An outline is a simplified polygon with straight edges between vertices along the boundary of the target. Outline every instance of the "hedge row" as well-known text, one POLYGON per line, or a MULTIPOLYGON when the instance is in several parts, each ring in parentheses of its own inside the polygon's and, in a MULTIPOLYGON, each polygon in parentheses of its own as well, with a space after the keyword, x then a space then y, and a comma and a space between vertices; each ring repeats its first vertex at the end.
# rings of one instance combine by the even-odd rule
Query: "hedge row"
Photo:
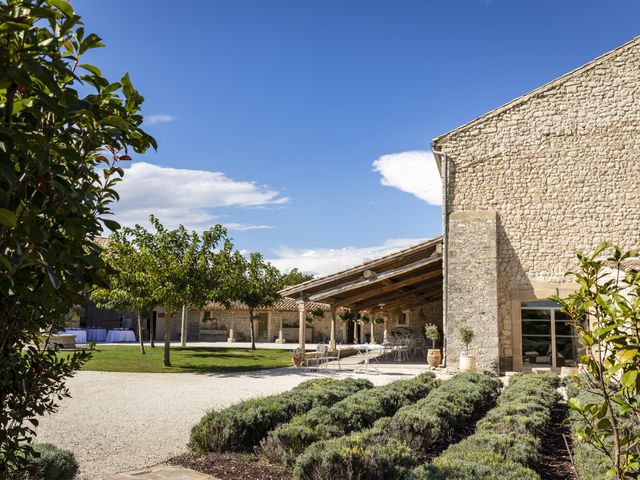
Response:
POLYGON ((304 414, 294 417, 291 422, 281 425, 271 432, 261 444, 263 455, 272 462, 292 466, 296 459, 308 446, 317 441, 341 436, 370 427, 377 419, 394 415, 399 408, 414 403, 428 394, 438 383, 434 375, 430 373, 421 375, 409 380, 401 380, 379 387, 360 391, 331 406, 318 406, 304 414))
POLYGON ((403 407, 392 417, 383 418, 375 422, 371 429, 349 435, 312 444, 297 460, 294 469, 294 479, 299 480, 317 480, 331 478, 363 478, 393 480, 404 479, 417 464, 417 459, 426 453, 443 446, 457 434, 462 432, 493 405, 500 390, 500 382, 495 378, 482 374, 463 374, 455 377, 433 390, 423 399, 414 404, 403 407))
POLYGON ((451 446, 429 465, 419 467, 408 477, 413 480, 540 480, 539 476, 533 469, 538 465, 539 459, 540 441, 547 430, 551 417, 551 412, 561 398, 557 391, 558 378, 550 375, 520 375, 511 378, 510 383, 498 400, 496 407, 477 423, 476 433, 456 444, 451 446))
MULTIPOLYGON (((577 472, 581 480, 598 480, 605 478, 607 470, 610 468, 610 460, 608 456, 596 448, 579 437, 577 430, 588 427, 583 418, 576 411, 570 411, 570 422, 573 451, 573 457, 577 472)), ((597 397, 595 394, 579 389, 574 379, 569 379, 566 381, 567 393, 570 398, 576 398, 585 403, 597 402, 602 399, 597 397)))
POLYGON ((225 409, 209 411, 192 429, 188 448, 195 452, 252 451, 269 432, 279 425, 290 420, 295 415, 303 413, 316 406, 333 404, 360 390, 374 386, 368 380, 347 378, 343 380, 323 379, 307 381, 284 393, 265 397, 249 399, 225 409))

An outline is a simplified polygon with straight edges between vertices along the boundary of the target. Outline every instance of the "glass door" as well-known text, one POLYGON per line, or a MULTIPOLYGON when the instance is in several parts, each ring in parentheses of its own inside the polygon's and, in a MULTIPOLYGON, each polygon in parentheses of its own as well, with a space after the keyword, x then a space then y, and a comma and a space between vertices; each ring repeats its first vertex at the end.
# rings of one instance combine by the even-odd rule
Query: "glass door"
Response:
POLYGON ((572 321, 565 313, 561 312, 560 305, 551 301, 531 301, 521 303, 521 323, 523 364, 525 368, 546 367, 558 369, 564 366, 573 366, 577 365, 578 356, 577 341, 572 321))

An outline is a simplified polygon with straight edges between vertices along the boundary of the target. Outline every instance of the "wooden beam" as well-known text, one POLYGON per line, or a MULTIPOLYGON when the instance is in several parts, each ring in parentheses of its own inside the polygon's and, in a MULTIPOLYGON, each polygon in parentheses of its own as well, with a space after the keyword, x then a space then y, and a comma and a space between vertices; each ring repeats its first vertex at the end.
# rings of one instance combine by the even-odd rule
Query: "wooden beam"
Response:
POLYGON ((391 291, 404 288, 410 285, 425 281, 434 278, 442 276, 442 270, 437 270, 439 271, 430 272, 397 282, 391 282, 382 286, 362 292, 346 298, 340 299, 335 302, 336 306, 343 306, 348 305, 391 291))
POLYGON ((342 285, 319 292, 309 296, 310 301, 323 301, 324 298, 333 297, 346 292, 380 282, 404 274, 409 273, 419 268, 427 266, 441 260, 440 257, 430 258, 422 259, 404 266, 389 270, 369 279, 352 281, 342 285))
POLYGON ((441 295, 442 293, 442 281, 439 279, 430 282, 426 282, 418 288, 409 293, 407 292, 391 292, 385 295, 368 299, 360 303, 354 303, 349 306, 353 309, 358 309, 362 310, 374 307, 382 303, 388 303, 400 300, 416 298, 416 295, 419 296, 430 293, 434 291, 441 295))

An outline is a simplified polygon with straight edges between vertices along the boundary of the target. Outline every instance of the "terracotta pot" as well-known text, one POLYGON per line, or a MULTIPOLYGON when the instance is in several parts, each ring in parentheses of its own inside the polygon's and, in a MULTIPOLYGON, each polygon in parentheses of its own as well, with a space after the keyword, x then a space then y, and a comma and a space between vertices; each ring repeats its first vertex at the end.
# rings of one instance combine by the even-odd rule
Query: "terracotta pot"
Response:
POLYGON ((477 368, 475 356, 471 355, 460 355, 459 360, 459 372, 475 372, 477 368))
POLYGON ((442 357, 440 349, 427 349, 427 360, 428 364, 432 367, 437 367, 441 364, 442 357))

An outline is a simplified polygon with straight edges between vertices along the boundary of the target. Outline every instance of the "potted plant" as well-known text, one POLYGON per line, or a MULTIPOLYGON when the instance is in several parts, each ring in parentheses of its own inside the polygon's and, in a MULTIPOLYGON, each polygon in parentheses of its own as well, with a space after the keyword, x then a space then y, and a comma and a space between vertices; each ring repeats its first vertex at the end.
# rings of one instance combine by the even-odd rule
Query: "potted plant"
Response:
POLYGON ((476 371, 476 360, 475 356, 469 354, 469 347, 475 335, 474 330, 467 326, 460 326, 459 331, 460 337, 465 347, 465 353, 460 355, 459 362, 459 368, 460 372, 471 372, 476 371))
POLYGON ((306 321, 309 323, 311 323, 318 320, 323 318, 324 317, 324 313, 323 309, 319 308, 315 309, 314 309, 307 312, 306 321))
POLYGON ((439 331, 437 326, 433 324, 426 324, 424 328, 425 333, 425 337, 430 340, 432 344, 432 348, 427 349, 427 360, 428 364, 432 367, 437 367, 440 365, 442 358, 440 349, 436 349, 435 345, 440 336, 439 331))
POLYGON ((295 367, 299 367, 303 365, 304 364, 306 351, 305 350, 300 348, 295 348, 297 349, 292 350, 291 354, 292 358, 292 362, 295 367))

